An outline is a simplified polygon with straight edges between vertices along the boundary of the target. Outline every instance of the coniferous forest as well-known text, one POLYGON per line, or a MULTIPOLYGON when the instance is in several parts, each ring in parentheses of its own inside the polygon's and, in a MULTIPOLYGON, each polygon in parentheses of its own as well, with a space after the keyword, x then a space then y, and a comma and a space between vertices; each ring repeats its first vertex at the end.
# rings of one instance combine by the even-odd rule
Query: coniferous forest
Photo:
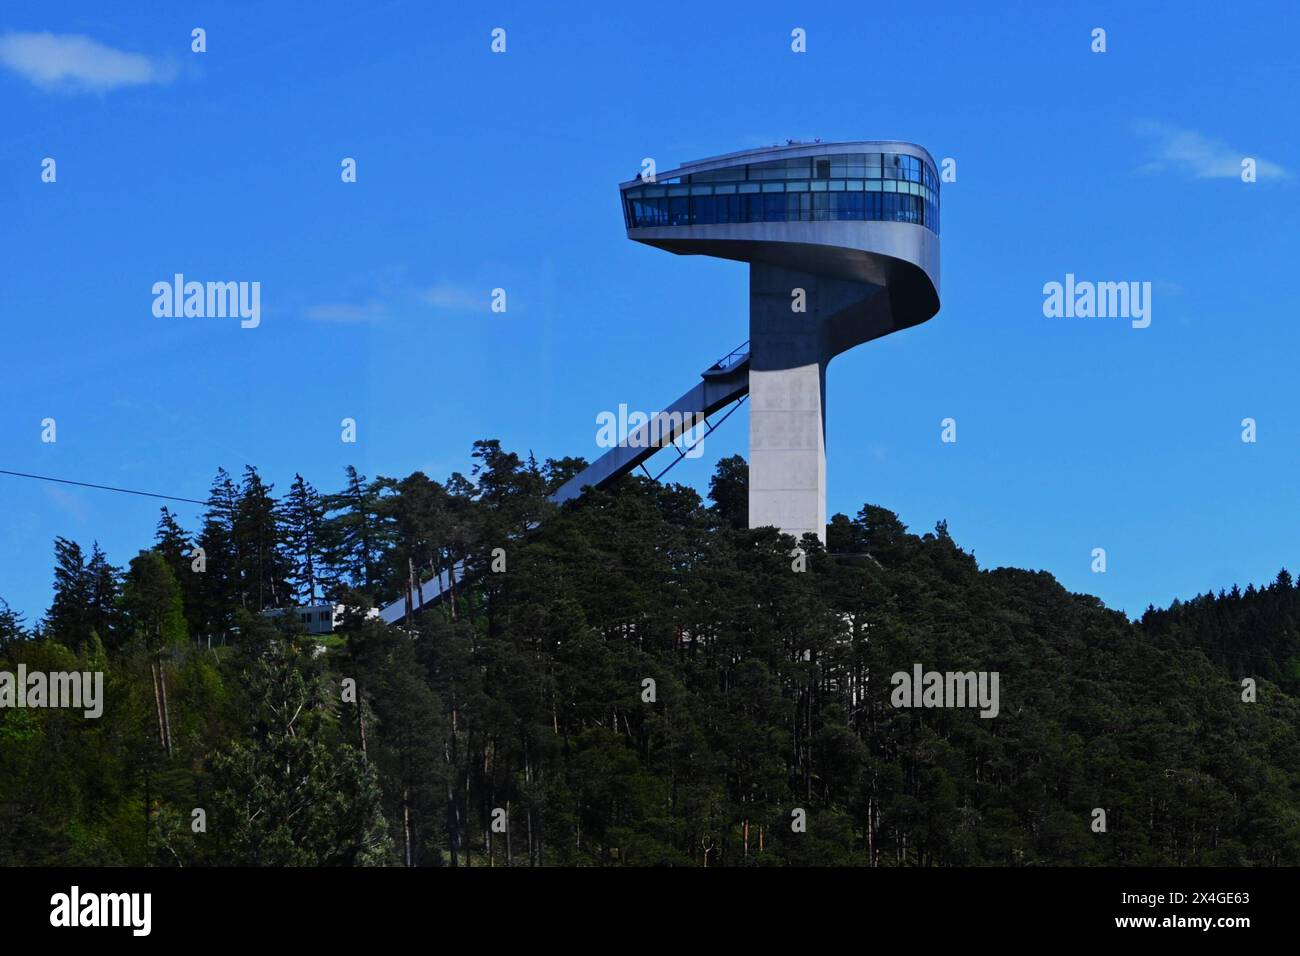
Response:
POLYGON ((832 518, 825 547, 775 532, 747 529, 745 462, 720 461, 706 501, 690 488, 633 478, 558 509, 546 497, 582 464, 574 458, 540 464, 479 441, 470 476, 368 478, 348 469, 342 491, 322 494, 299 477, 280 495, 254 470, 216 476, 200 525, 186 528, 164 507, 148 551, 111 557, 92 542, 54 541, 54 601, 36 620, 0 603, 0 670, 103 671, 106 703, 98 720, 67 709, 0 709, 0 861, 8 865, 511 866, 895 866, 1298 865, 1300 857, 1300 592, 1285 570, 1269 586, 1208 594, 1131 621, 1040 571, 981 568, 940 523, 918 535, 878 505, 832 518), (905 709, 891 705, 889 675, 918 665, 943 671, 998 671, 1001 699, 995 719, 963 708, 905 709), (445 599, 391 626, 366 613, 462 562, 467 571, 445 599), (340 630, 312 637, 291 608, 327 600, 350 608, 340 630), (1256 681, 1257 699, 1243 701, 1242 678, 1256 681), (1095 809, 1106 811, 1105 833, 1092 829, 1095 809))

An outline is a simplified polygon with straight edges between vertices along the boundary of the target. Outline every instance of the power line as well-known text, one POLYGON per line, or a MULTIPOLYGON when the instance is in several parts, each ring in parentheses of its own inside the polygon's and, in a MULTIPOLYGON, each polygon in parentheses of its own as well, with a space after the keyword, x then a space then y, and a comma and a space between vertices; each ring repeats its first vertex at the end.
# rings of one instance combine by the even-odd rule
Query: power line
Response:
POLYGON ((65 484, 89 488, 163 499, 206 505, 206 501, 177 496, 142 491, 45 476, 0 469, 0 474, 65 484))

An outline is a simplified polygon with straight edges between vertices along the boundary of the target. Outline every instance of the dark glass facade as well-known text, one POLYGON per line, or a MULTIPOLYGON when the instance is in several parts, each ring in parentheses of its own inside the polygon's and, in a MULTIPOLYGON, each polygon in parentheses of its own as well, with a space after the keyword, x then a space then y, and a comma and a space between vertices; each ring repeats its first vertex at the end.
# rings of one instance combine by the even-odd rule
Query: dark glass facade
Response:
POLYGON ((730 167, 632 187, 623 192, 625 218, 629 228, 761 222, 840 220, 913 222, 939 234, 939 176, 928 162, 906 153, 854 153, 781 160, 730 167))

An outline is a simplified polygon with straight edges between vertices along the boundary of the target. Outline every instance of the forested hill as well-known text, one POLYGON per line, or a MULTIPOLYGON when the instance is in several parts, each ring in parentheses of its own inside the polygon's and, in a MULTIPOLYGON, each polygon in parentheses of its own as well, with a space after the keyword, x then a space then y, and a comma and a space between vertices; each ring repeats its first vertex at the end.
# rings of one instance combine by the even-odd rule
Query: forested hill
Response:
POLYGON ((0 861, 11 864, 512 865, 1294 865, 1300 862, 1300 688, 1296 587, 1284 571, 1269 588, 1208 596, 1130 621, 1089 596, 1068 593, 1046 572, 980 569, 940 525, 919 537, 879 506, 832 519, 826 548, 745 527, 746 473, 740 458, 719 462, 708 503, 688 488, 632 479, 557 511, 544 498, 578 466, 572 459, 539 466, 482 441, 472 476, 367 480, 350 471, 344 491, 322 497, 300 478, 281 500, 250 468, 239 485, 220 472, 202 527, 185 530, 164 510, 154 548, 117 569, 101 551, 58 540, 55 603, 39 623, 0 613, 0 670, 103 670, 107 700, 99 720, 69 710, 0 709, 0 861), (408 583, 465 559, 474 571, 454 596, 396 628, 353 613, 342 630, 321 639, 295 632, 297 614, 270 619, 258 612, 323 596, 357 607, 400 598, 408 583), (998 709, 893 707, 891 674, 924 670, 998 673, 998 709), (1242 677, 1256 680, 1256 700, 1243 700, 1242 677))

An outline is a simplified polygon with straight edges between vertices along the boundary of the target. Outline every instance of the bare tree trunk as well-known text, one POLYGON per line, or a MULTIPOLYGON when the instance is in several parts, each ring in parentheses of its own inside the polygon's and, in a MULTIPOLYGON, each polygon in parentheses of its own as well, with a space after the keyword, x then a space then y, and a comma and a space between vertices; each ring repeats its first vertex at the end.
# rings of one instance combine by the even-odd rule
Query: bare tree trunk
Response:
POLYGON ((464 813, 461 825, 464 836, 463 843, 466 867, 472 867, 472 846, 470 836, 469 818, 470 802, 470 772, 469 765, 472 748, 472 738, 467 740, 467 760, 464 775, 464 786, 463 795, 464 813))
POLYGON ((368 753, 362 695, 358 686, 356 703, 359 737, 359 741, 363 763, 368 763, 368 753))
POLYGON ((453 868, 458 866, 458 852, 456 818, 456 807, 450 774, 447 779, 447 812, 448 846, 451 864, 453 868))
POLYGON ((494 829, 495 771, 492 758, 495 753, 495 736, 485 742, 483 752, 483 774, 486 782, 484 792, 485 802, 482 809, 486 811, 486 824, 484 828, 484 843, 486 848, 489 867, 495 867, 494 850, 494 829))
POLYGON ((409 787, 405 787, 403 791, 404 838, 405 852, 405 864, 408 868, 412 866, 411 827, 410 820, 409 787))
POLYGON ((453 550, 449 548, 447 550, 447 569, 448 580, 447 601, 449 605, 451 620, 456 621, 456 607, 455 554, 453 550))
POLYGON ((874 796, 870 796, 868 800, 866 828, 866 847, 868 854, 869 866, 876 866, 874 847, 874 824, 873 820, 874 804, 874 796))
MULTIPOLYGON (((526 823, 528 847, 529 866, 536 866, 536 861, 534 845, 532 803, 530 798, 526 814, 526 823)), ((532 788, 532 775, 531 762, 526 742, 524 757, 525 763, 525 780, 531 798, 532 788)))
POLYGON ((151 658, 150 662, 151 678, 153 682, 160 747, 165 751, 167 747, 166 735, 164 727, 163 713, 156 666, 156 662, 151 658))
POLYGON ((165 681, 165 673, 160 659, 158 665, 158 679, 161 692, 163 723, 165 734, 165 747, 168 757, 173 756, 168 702, 165 681))

